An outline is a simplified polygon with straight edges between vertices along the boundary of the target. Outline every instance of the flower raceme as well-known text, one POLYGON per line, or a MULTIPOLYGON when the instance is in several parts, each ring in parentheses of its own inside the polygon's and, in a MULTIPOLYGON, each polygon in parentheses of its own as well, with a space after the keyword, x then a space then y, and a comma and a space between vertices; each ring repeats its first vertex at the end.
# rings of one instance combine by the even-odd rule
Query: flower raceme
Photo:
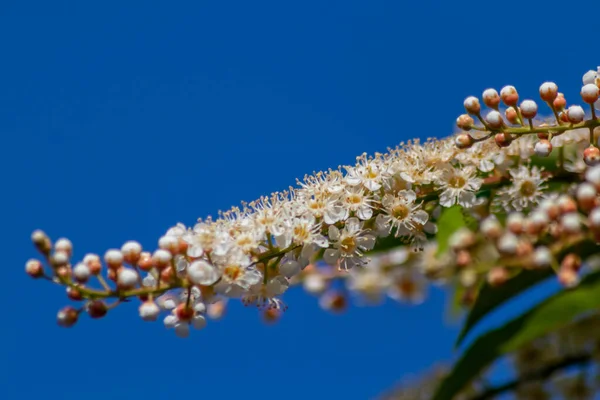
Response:
POLYGON ((82 305, 66 307, 58 312, 58 324, 67 327, 75 324, 82 312, 99 319, 127 298, 140 298, 139 317, 152 322, 165 313, 164 324, 182 338, 188 336, 191 328, 204 329, 207 316, 219 317, 226 302, 236 299, 264 310, 266 321, 276 320, 287 307, 280 298, 290 286, 300 284, 310 293, 321 297, 320 305, 336 312, 346 307, 348 292, 364 303, 377 303, 386 296, 399 301, 421 302, 425 296, 427 280, 465 288, 463 302, 470 305, 482 280, 499 286, 522 269, 554 268, 560 282, 569 287, 577 283, 583 261, 571 248, 586 241, 594 243, 600 238, 600 164, 600 152, 596 146, 598 99, 600 95, 598 72, 586 73, 581 94, 591 113, 588 117, 581 106, 569 106, 555 83, 547 82, 540 86, 540 96, 552 111, 552 118, 539 118, 537 104, 532 100, 519 101, 519 94, 513 86, 483 91, 482 102, 491 110, 484 116, 478 98, 469 96, 464 103, 467 113, 456 119, 461 132, 452 138, 407 141, 383 154, 358 156, 356 164, 307 176, 294 188, 267 196, 219 214, 218 218, 205 218, 189 228, 180 223, 169 229, 158 241, 158 248, 151 253, 133 240, 100 255, 86 254, 80 262, 73 262, 73 246, 67 238, 52 242, 43 231, 35 231, 31 238, 43 260, 31 259, 26 264, 26 271, 32 278, 43 278, 66 288, 68 298, 82 305), (452 210, 459 210, 460 229, 442 224, 452 210), (334 281, 342 281, 348 290, 335 290, 334 281))

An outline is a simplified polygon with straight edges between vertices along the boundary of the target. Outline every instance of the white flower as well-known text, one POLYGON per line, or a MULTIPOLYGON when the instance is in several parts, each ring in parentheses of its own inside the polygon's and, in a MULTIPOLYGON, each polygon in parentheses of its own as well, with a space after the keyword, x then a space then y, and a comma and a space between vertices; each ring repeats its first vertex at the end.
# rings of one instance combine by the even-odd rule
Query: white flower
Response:
POLYGON ((387 194, 383 197, 382 202, 385 214, 379 214, 376 221, 382 228, 387 227, 388 231, 395 228, 395 236, 407 236, 416 233, 417 224, 422 225, 427 223, 429 216, 425 211, 420 209, 421 205, 415 204, 416 196, 415 192, 411 190, 402 190, 395 196, 387 194))
POLYGON ((371 206, 372 199, 362 188, 357 186, 358 187, 353 187, 347 188, 344 194, 343 199, 344 215, 340 218, 343 220, 347 219, 350 213, 357 216, 360 220, 366 220, 371 218, 373 214, 372 204, 371 206))
POLYGON ((283 301, 277 297, 284 293, 289 287, 289 281, 284 277, 278 276, 271 279, 265 284, 259 283, 251 287, 247 294, 242 298, 242 302, 246 305, 253 305, 261 309, 276 309, 284 311, 288 308, 283 301))
POLYGON ((449 167, 444 169, 437 183, 443 190, 440 196, 440 204, 445 207, 449 207, 458 204, 466 208, 476 205, 476 197, 475 192, 480 189, 483 180, 476 176, 477 172, 476 168, 472 166, 466 166, 461 168, 449 167))
POLYGON ((543 191, 546 187, 544 184, 545 180, 541 175, 541 171, 537 166, 529 167, 522 165, 517 168, 509 170, 512 180, 512 185, 498 190, 498 196, 494 200, 496 204, 506 209, 520 211, 525 209, 532 205, 538 204, 544 197, 543 191))
POLYGON ((215 286, 216 291, 230 297, 239 297, 252 286, 262 280, 262 273, 256 269, 254 265, 250 263, 249 258, 243 255, 232 256, 223 264, 219 266, 221 271, 221 280, 215 286))
POLYGON ((383 178, 380 158, 370 159, 367 158, 366 154, 361 155, 363 156, 357 158, 357 165, 354 167, 346 167, 347 174, 344 179, 347 184, 351 186, 356 186, 361 184, 370 191, 377 191, 382 185, 382 178, 383 178))
POLYGON ((333 225, 329 226, 329 239, 333 246, 333 248, 326 249, 323 257, 325 261, 331 265, 339 265, 340 269, 348 270, 355 266, 362 266, 367 262, 363 257, 364 252, 372 249, 375 244, 375 236, 362 229, 362 224, 357 218, 353 217, 347 220, 342 231, 333 225))

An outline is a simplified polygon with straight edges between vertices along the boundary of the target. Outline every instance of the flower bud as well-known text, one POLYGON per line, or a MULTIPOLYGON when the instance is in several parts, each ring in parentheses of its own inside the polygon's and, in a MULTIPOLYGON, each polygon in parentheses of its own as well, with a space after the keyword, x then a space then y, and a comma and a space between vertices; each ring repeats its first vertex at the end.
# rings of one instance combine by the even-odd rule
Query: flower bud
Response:
POLYGON ((535 250, 533 254, 533 262, 535 266, 539 268, 543 268, 551 266, 554 257, 548 247, 542 246, 538 246, 535 250))
POLYGON ((505 267, 494 267, 488 272, 487 276, 487 280, 491 287, 495 287, 499 286, 505 283, 509 279, 509 274, 505 267))
POLYGON ((108 311, 108 308, 103 300, 92 300, 87 306, 87 311, 90 317, 94 319, 102 318, 106 315, 108 311))
POLYGON ((320 299, 319 303, 322 308, 328 311, 336 313, 340 313, 346 310, 347 306, 347 300, 343 293, 336 291, 332 291, 323 295, 320 299))
POLYGON ((568 195, 561 195, 557 200, 557 205, 559 206, 560 212, 561 214, 565 214, 575 212, 577 211, 577 204, 573 198, 568 195))
POLYGON ((479 101, 476 97, 472 96, 466 98, 464 102, 464 106, 466 110, 469 114, 475 114, 475 115, 479 114, 479 113, 481 109, 479 101))
POLYGON ((303 288, 309 293, 316 295, 324 292, 327 286, 326 282, 322 275, 317 272, 316 273, 312 273, 306 276, 306 277, 303 281, 303 288))
POLYGON ((511 232, 515 234, 519 234, 523 232, 524 228, 524 223, 525 219, 523 214, 519 212, 512 212, 507 215, 506 226, 511 232))
POLYGON ((124 261, 132 265, 136 265, 139 260, 142 250, 141 244, 136 241, 129 241, 124 243, 121 249, 121 251, 124 261))
POLYGON ((490 108, 497 109, 497 108, 500 103, 501 99, 498 93, 495 89, 491 88, 485 90, 482 95, 482 98, 485 105, 490 108))
POLYGON ((511 133, 504 132, 500 133, 499 133, 494 136, 495 144, 496 142, 497 146, 502 148, 510 146, 513 140, 512 136, 509 134, 511 133))
POLYGON ((558 110, 563 110, 566 105, 566 100, 563 93, 558 93, 557 97, 553 100, 552 104, 555 109, 558 110))
POLYGON ((567 115, 568 121, 575 124, 579 123, 583 121, 585 117, 585 113, 582 107, 577 105, 571 105, 567 110, 567 115))
POLYGON ((52 247, 51 241, 47 235, 43 231, 39 230, 35 230, 31 235, 31 239, 34 244, 40 253, 47 255, 51 251, 52 247))
POLYGON ((455 144, 457 148, 462 149, 466 149, 471 147, 474 143, 474 139, 469 134, 465 133, 460 133, 462 134, 458 134, 455 138, 455 144))
POLYGON ((151 300, 147 300, 140 305, 139 310, 139 314, 143 321, 156 321, 160 313, 160 309, 155 302, 151 300))
POLYGON ((456 123, 459 128, 468 131, 472 128, 474 124, 474 120, 473 119, 470 115, 466 114, 461 114, 457 119, 456 123))
POLYGON ((518 114, 516 109, 517 108, 511 107, 507 109, 506 108, 505 113, 506 119, 512 124, 519 124, 519 119, 518 114))
POLYGON ((56 268, 58 267, 65 266, 69 263, 69 257, 67 253, 63 251, 57 251, 52 255, 51 260, 52 265, 56 268))
POLYGON ((592 145, 591 145, 585 149, 583 153, 583 157, 585 164, 589 166, 593 166, 597 165, 600 161, 600 150, 596 147, 592 145))
POLYGON ((25 266, 25 270, 27 274, 33 278, 39 278, 44 276, 44 270, 42 264, 39 260, 33 259, 29 259, 31 260, 28 260, 25 266))
POLYGON ((588 219, 590 226, 593 230, 600 231, 600 208, 598 207, 597 207, 592 210, 588 216, 588 219))
POLYGON ((538 107, 535 101, 531 100, 524 100, 523 102, 522 100, 520 107, 521 113, 525 119, 526 118, 531 119, 536 117, 538 109, 538 107))
POLYGON ((179 250, 179 240, 177 237, 169 235, 165 235, 160 238, 158 244, 160 249, 166 250, 170 252, 172 254, 177 254, 179 250))
POLYGON ((172 254, 168 251, 163 249, 159 249, 154 252, 152 256, 152 260, 155 267, 159 269, 162 269, 170 265, 171 260, 172 258, 172 254))
POLYGON ((546 212, 539 210, 531 212, 525 222, 525 230, 528 234, 532 235, 536 235, 546 228, 550 222, 550 218, 548 216, 546 212))
POLYGON ((553 147, 550 141, 548 140, 540 140, 535 144, 534 149, 535 154, 540 157, 547 157, 551 154, 553 147))
POLYGON ((195 312, 193 308, 188 306, 184 303, 183 303, 181 304, 180 304, 175 308, 174 313, 180 321, 186 322, 191 320, 192 318, 195 314, 195 312))
POLYGON ((592 104, 596 102, 600 96, 600 89, 595 84, 591 83, 583 86, 580 93, 584 102, 588 104, 592 104))
POLYGON ((102 265, 99 256, 95 254, 86 254, 86 255, 83 259, 83 263, 87 265, 89 267, 91 275, 99 275, 102 269, 102 265))
POLYGON ((566 214, 562 216, 560 222, 563 232, 570 234, 575 234, 581 232, 581 224, 579 214, 575 212, 571 212, 566 214))
POLYGON ((493 129, 497 129, 501 128, 504 124, 504 121, 500 112, 496 111, 497 110, 492 110, 487 114, 485 119, 489 127, 493 129))
POLYGON ((57 315, 57 322, 59 326, 64 327, 71 327, 77 322, 79 314, 77 310, 71 306, 66 306, 59 311, 57 315))
POLYGON ((558 94, 558 89, 557 85, 553 82, 545 82, 540 86, 539 90, 540 96, 543 100, 547 102, 551 102, 554 101, 558 94))
POLYGON ((270 309, 264 310, 262 315, 264 323, 271 324, 276 323, 281 317, 282 314, 280 310, 274 308, 270 309))
POLYGON ((498 220, 493 216, 491 216, 486 218, 481 222, 480 229, 483 234, 487 237, 491 239, 497 239, 502 233, 502 227, 498 220))
POLYGON ((502 101, 508 106, 515 106, 518 104, 519 98, 518 94, 514 86, 509 85, 502 88, 500 94, 502 101))
POLYGON ((214 319, 218 319, 222 318, 226 311, 226 303, 223 301, 219 301, 215 303, 213 303, 208 305, 207 310, 207 314, 210 318, 214 319))
POLYGON ((73 269, 73 275, 76 281, 80 283, 86 283, 88 280, 91 274, 90 268, 85 263, 81 262, 81 263, 76 264, 74 268, 73 269))
POLYGON ((112 269, 116 269, 122 266, 123 260, 123 256, 120 250, 114 249, 109 249, 105 254, 105 258, 104 256, 105 262, 106 262, 108 267, 112 269))
POLYGON ((577 188, 576 197, 579 205, 584 211, 589 211, 595 207, 597 203, 597 190, 593 184, 586 182, 582 182, 577 188))
POLYGON ((151 254, 148 252, 142 252, 138 261, 138 267, 142 270, 147 272, 151 270, 154 267, 151 254))
POLYGON ((580 280, 577 271, 569 269, 565 269, 561 268, 558 273, 558 279, 561 285, 567 288, 571 288, 577 286, 580 280))
POLYGON ((76 288, 69 286, 66 290, 68 298, 75 301, 81 301, 83 298, 83 296, 81 292, 76 288))
POLYGON ((121 268, 117 274, 117 283, 120 289, 126 290, 135 287, 139 280, 139 276, 137 272, 132 269, 128 268, 121 268))
POLYGON ((582 261, 580 256, 576 254, 572 253, 568 253, 563 259, 561 263, 561 269, 570 269, 574 271, 579 271, 582 261))
POLYGON ((519 243, 517 236, 511 233, 505 233, 499 238, 497 246, 499 251, 506 254, 511 255, 516 253, 519 243))
POLYGON ((65 253, 70 257, 72 255, 72 251, 73 249, 72 244, 70 240, 65 238, 61 238, 56 241, 56 242, 54 247, 55 251, 61 251, 65 253))
POLYGON ((596 187, 597 190, 600 190, 600 166, 594 166, 596 167, 588 168, 588 169, 585 174, 585 179, 596 187))
POLYGON ((472 262, 472 258, 470 253, 466 250, 461 250, 457 252, 456 257, 456 265, 461 268, 462 268, 468 265, 472 262))

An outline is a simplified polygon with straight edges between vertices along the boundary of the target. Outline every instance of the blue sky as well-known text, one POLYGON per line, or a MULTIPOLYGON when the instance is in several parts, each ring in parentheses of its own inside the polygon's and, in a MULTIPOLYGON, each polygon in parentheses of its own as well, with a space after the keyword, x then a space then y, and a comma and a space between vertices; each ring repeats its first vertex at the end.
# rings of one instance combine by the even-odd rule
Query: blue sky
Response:
POLYGON ((24 261, 35 255, 28 238, 33 229, 42 228, 55 238, 67 235, 74 243, 76 256, 115 247, 132 238, 153 249, 157 238, 178 220, 191 225, 195 219, 289 186, 305 173, 352 162, 359 153, 381 151, 409 138, 450 135, 464 98, 486 88, 514 84, 524 97, 536 96, 540 82, 554 79, 569 98, 577 102, 582 73, 598 65, 596 25, 586 17, 596 2, 580 1, 578 7, 544 1, 503 4, 475 1, 205 2, 39 2, 3 2, 0 6, 0 116, 2 197, 1 203, 4 287, 1 293, 4 323, 0 335, 0 389, 5 399, 32 399, 44 396, 56 399, 169 399, 185 397, 286 399, 325 398, 368 399, 391 387, 402 375, 417 373, 439 359, 449 359, 457 329, 443 318, 445 294, 435 290, 427 303, 415 309, 391 303, 379 308, 354 308, 340 317, 321 312, 315 299, 296 289, 285 296, 290 308, 278 326, 264 326, 255 311, 233 306, 226 318, 182 341, 160 325, 140 322, 135 305, 121 306, 102 321, 84 320, 72 331, 56 327, 55 312, 67 302, 59 287, 30 280, 23 272, 24 261))

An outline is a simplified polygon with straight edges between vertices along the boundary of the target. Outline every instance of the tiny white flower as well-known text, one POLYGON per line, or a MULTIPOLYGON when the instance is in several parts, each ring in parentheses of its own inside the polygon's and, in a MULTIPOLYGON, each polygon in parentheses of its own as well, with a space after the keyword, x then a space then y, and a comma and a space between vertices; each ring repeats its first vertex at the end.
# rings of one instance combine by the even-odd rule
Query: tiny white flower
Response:
POLYGON ((362 229, 362 224, 357 218, 353 217, 347 220, 342 231, 333 225, 329 226, 329 239, 333 246, 333 248, 326 249, 323 257, 325 261, 331 265, 339 265, 340 269, 348 270, 355 266, 363 266, 366 262, 363 256, 365 252, 371 250, 375 244, 375 236, 369 233, 369 231, 362 229))

